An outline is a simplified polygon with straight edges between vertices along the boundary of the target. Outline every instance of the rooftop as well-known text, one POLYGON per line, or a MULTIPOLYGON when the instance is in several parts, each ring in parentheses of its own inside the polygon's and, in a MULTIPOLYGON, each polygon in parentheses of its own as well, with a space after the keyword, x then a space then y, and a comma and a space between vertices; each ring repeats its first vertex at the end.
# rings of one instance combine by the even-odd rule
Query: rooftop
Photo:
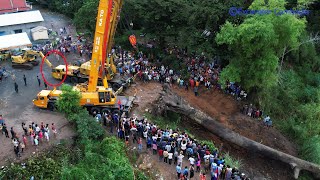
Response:
POLYGON ((31 8, 26 2, 26 0, 0 0, 0 14, 5 13, 15 12, 19 11, 23 11, 30 10, 31 8))
POLYGON ((0 15, 0 27, 7 26, 15 25, 20 24, 24 24, 36 22, 40 22, 44 21, 44 20, 39 10, 35 10, 37 11, 32 11, 20 12, 16 13, 4 14, 0 15))
POLYGON ((12 34, 8 35, 0 36, 0 50, 6 50, 10 49, 19 48, 27 46, 32 46, 32 43, 31 43, 29 38, 27 34, 27 33, 23 32, 25 33, 12 34))

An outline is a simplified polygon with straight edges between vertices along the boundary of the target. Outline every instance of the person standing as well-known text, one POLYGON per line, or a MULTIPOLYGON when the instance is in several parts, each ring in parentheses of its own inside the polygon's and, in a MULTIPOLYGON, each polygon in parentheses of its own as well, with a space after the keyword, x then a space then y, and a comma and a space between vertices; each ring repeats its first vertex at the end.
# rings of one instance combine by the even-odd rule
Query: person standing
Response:
POLYGON ((198 176, 200 176, 200 180, 206 180, 206 176, 205 173, 201 173, 200 171, 200 175, 198 176))
POLYGON ((191 165, 189 169, 190 175, 190 179, 194 177, 194 165, 191 165))
POLYGON ((177 162, 178 164, 182 164, 183 159, 184 155, 183 156, 182 151, 179 156, 177 158, 178 161, 177 162))
POLYGON ((105 118, 108 120, 110 127, 110 133, 114 134, 113 133, 113 129, 114 125, 113 118, 112 119, 110 115, 109 115, 105 118))
POLYGON ((195 96, 198 96, 198 87, 196 87, 198 86, 194 87, 194 92, 195 96))
POLYGON ((56 130, 55 125, 56 124, 52 123, 52 127, 51 128, 55 138, 56 138, 57 134, 57 128, 56 130))
POLYGON ((16 134, 14 130, 13 131, 13 127, 12 126, 10 132, 13 140, 16 136, 16 134))
POLYGON ((21 153, 23 153, 25 146, 26 145, 22 142, 19 143, 21 144, 19 144, 21 149, 21 153))
POLYGON ((168 151, 166 149, 163 151, 164 161, 166 163, 168 163, 168 151))
POLYGON ((14 84, 14 85, 16 93, 18 93, 18 85, 15 81, 14 84))
POLYGON ((173 154, 171 151, 168 153, 169 165, 171 165, 172 164, 173 154))
POLYGON ((23 135, 22 138, 23 143, 26 148, 27 145, 27 139, 25 135, 23 135))
POLYGON ((24 135, 27 136, 28 134, 28 132, 27 127, 26 127, 24 122, 22 122, 22 128, 24 132, 24 135))
POLYGON ((138 139, 138 151, 141 152, 142 150, 142 138, 140 136, 138 139))
POLYGON ((23 78, 25 86, 27 86, 26 77, 27 76, 23 75, 23 78))
POLYGON ((44 82, 45 89, 47 90, 48 88, 47 84, 44 82))
POLYGON ((201 160, 199 155, 198 153, 198 157, 196 161, 196 172, 200 172, 201 160))
POLYGON ((176 167, 176 169, 178 180, 180 178, 181 172, 181 167, 179 163, 176 167))
POLYGON ((44 134, 46 141, 49 142, 49 132, 47 131, 45 131, 44 134))
POLYGON ((159 160, 161 162, 163 158, 163 150, 161 148, 158 150, 159 160))
POLYGON ((184 179, 187 179, 189 174, 189 170, 187 166, 185 166, 183 173, 184 179))
POLYGON ((42 144, 43 140, 43 136, 44 136, 42 131, 39 131, 38 134, 39 140, 42 144))
POLYGON ((34 145, 37 147, 39 143, 38 136, 37 134, 34 139, 34 145))
POLYGON ((37 74, 37 79, 39 87, 41 86, 41 82, 39 76, 37 74))
POLYGON ((3 124, 2 130, 4 134, 5 133, 6 138, 9 138, 8 132, 6 124, 3 124))
POLYGON ((14 149, 14 151, 17 157, 20 158, 19 150, 19 146, 15 146, 14 149))
POLYGON ((0 115, 0 125, 1 125, 5 124, 5 120, 4 120, 2 115, 0 115))

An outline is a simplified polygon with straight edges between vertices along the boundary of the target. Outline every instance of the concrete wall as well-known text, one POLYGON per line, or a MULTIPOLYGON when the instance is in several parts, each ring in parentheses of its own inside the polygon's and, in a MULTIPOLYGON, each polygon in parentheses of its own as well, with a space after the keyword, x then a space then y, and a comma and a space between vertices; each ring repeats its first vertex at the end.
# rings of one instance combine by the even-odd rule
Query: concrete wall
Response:
POLYGON ((33 23, 24 24, 8 26, 4 27, 0 27, 0 35, 4 35, 15 34, 15 33, 14 29, 15 30, 21 29, 23 31, 21 32, 26 32, 28 35, 30 39, 31 40, 32 40, 31 29, 35 27, 39 26, 43 23, 41 22, 35 22, 33 23))

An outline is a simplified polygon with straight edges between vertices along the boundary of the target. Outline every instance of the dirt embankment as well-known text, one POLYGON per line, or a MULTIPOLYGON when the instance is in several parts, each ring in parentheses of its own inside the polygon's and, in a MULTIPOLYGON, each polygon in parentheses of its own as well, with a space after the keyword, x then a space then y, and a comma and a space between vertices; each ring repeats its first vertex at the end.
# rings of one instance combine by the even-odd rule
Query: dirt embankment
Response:
POLYGON ((240 108, 235 100, 230 96, 226 95, 219 91, 209 91, 202 89, 199 97, 194 96, 190 90, 186 91, 178 88, 173 88, 174 92, 185 99, 192 105, 206 113, 210 116, 215 118, 221 123, 227 127, 235 132, 239 133, 241 135, 260 143, 281 151, 294 156, 297 156, 296 146, 292 143, 275 128, 268 128, 264 126, 260 120, 254 119, 244 115, 240 112, 240 108))

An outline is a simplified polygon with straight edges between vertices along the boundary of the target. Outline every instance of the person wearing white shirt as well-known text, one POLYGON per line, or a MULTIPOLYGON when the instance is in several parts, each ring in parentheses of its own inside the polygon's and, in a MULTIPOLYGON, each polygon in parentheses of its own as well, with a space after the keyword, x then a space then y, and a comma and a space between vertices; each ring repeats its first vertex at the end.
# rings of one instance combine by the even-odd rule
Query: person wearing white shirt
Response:
POLYGON ((187 140, 186 142, 185 138, 183 141, 182 139, 181 145, 181 149, 183 152, 184 155, 186 151, 187 140))
POLYGON ((146 129, 143 133, 143 136, 146 140, 147 138, 148 131, 146 129))
POLYGON ((171 165, 172 164, 173 154, 174 153, 170 152, 168 154, 169 165, 171 165))
POLYGON ((182 163, 184 155, 182 154, 180 154, 177 159, 178 159, 177 164, 180 164, 182 167, 182 163))
POLYGON ((190 163, 190 165, 194 165, 195 159, 192 157, 191 157, 188 159, 190 163))

